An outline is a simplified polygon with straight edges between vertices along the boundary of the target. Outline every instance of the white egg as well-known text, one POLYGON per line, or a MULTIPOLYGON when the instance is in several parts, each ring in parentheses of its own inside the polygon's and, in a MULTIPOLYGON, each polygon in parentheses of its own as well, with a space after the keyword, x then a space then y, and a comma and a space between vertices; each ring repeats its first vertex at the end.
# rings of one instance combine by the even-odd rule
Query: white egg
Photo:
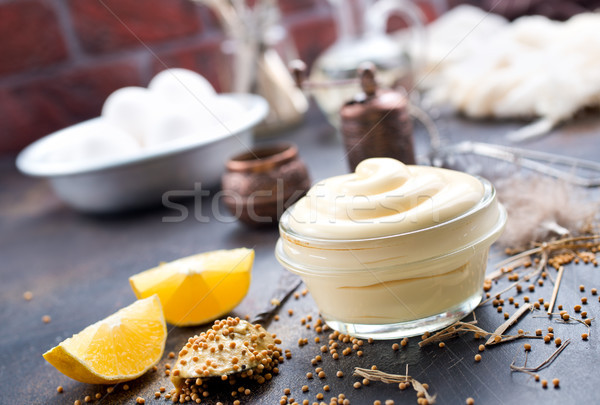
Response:
POLYGON ((136 139, 121 129, 111 124, 101 118, 78 125, 76 125, 65 130, 61 141, 54 145, 45 158, 47 161, 64 164, 78 164, 85 165, 89 163, 96 163, 99 161, 109 161, 138 154, 141 152, 141 148, 136 139), (69 142, 64 142, 65 137, 69 137, 69 142))
POLYGON ((102 115, 108 123, 117 127, 129 133, 137 139, 140 144, 143 145, 144 131, 144 123, 147 119, 155 114, 156 106, 160 100, 157 96, 145 88, 137 87, 126 87, 115 91, 108 97, 104 104, 102 111, 102 115))
POLYGON ((154 149, 170 147, 183 143, 196 142, 202 140, 201 131, 203 126, 202 121, 196 117, 187 108, 174 108, 174 106, 165 102, 161 102, 156 114, 148 118, 144 126, 144 136, 143 141, 146 148, 150 149, 154 149))
POLYGON ((204 77, 197 73, 190 70, 179 68, 173 68, 162 71, 155 76, 148 85, 148 89, 157 94, 164 100, 172 103, 181 104, 192 106, 197 105, 201 108, 203 104, 211 104, 210 100, 216 96, 216 92, 210 83, 204 77))

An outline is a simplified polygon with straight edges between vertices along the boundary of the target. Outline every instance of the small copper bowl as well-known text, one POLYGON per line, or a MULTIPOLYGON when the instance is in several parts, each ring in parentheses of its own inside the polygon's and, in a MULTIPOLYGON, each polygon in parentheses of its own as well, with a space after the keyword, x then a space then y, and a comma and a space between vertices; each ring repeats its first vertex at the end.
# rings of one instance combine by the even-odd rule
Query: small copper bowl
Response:
POLYGON ((298 155, 297 147, 289 142, 258 147, 249 152, 238 155, 229 160, 226 165, 227 170, 222 179, 223 201, 231 213, 244 223, 253 226, 271 226, 276 224, 286 208, 290 206, 300 198, 306 194, 311 185, 310 180, 306 167, 298 155))

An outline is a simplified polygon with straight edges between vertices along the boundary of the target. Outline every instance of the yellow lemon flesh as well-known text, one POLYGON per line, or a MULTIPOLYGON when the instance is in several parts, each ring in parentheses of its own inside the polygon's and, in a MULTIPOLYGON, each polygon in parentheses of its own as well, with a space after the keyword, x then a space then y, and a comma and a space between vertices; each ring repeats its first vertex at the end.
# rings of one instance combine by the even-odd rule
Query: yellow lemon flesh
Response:
POLYGON ((248 292, 251 276, 251 271, 254 259, 254 251, 246 248, 241 248, 230 250, 221 250, 203 253, 176 260, 137 274, 129 278, 132 288, 138 298, 144 298, 154 294, 158 295, 162 303, 165 317, 168 323, 179 326, 186 326, 203 324, 219 318, 233 310, 242 300, 248 292))
POLYGON ((167 332, 160 301, 156 295, 143 300, 139 300, 104 319, 90 326, 43 354, 44 358, 61 372, 71 378, 84 383, 97 384, 113 384, 134 379, 142 375, 160 360, 164 351, 167 332))

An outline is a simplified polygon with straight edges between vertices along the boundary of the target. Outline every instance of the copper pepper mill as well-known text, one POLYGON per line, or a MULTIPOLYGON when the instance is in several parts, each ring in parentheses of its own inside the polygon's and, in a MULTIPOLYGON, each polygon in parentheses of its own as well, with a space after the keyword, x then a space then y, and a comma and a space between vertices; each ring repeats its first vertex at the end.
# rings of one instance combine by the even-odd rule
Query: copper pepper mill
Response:
POLYGON ((412 124, 408 109, 408 98, 402 93, 395 90, 378 88, 376 81, 374 64, 366 63, 359 68, 359 78, 363 92, 356 95, 354 99, 346 103, 340 110, 341 120, 341 129, 347 153, 348 161, 352 172, 363 159, 375 157, 388 157, 397 159, 406 164, 415 164, 412 124))
MULTIPOLYGON (((359 67, 358 74, 362 92, 355 95, 354 99, 345 103, 340 110, 341 120, 341 129, 351 171, 364 159, 375 157, 390 157, 401 161, 406 164, 415 164, 412 122, 409 113, 409 103, 406 95, 398 90, 378 88, 376 80, 375 64, 366 61, 359 67)), ((319 83, 306 80, 306 66, 300 59, 290 62, 290 69, 298 87, 308 90, 325 87, 331 87, 355 82, 357 79, 336 80, 319 83)))

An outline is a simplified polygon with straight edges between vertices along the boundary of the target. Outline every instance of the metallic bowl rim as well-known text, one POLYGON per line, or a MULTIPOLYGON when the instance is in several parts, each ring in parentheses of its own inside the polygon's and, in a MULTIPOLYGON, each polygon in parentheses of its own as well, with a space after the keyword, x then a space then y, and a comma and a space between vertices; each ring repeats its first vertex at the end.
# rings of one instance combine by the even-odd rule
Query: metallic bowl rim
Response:
POLYGON ((58 177, 101 172, 107 170, 124 167, 167 157, 194 150, 223 140, 230 137, 234 137, 238 134, 250 129, 262 121, 266 116, 269 110, 268 103, 263 97, 253 94, 231 93, 225 93, 220 95, 228 99, 239 101, 248 106, 247 110, 248 120, 243 123, 238 122, 228 128, 229 133, 217 138, 183 145, 179 145, 161 150, 150 150, 134 156, 129 156, 107 161, 100 161, 96 164, 92 164, 82 167, 67 167, 44 163, 40 164, 34 156, 51 139, 60 136, 64 136, 63 132, 76 126, 83 125, 99 119, 100 117, 93 118, 54 132, 35 141, 20 152, 16 160, 16 166, 21 172, 30 176, 41 177, 58 177))

